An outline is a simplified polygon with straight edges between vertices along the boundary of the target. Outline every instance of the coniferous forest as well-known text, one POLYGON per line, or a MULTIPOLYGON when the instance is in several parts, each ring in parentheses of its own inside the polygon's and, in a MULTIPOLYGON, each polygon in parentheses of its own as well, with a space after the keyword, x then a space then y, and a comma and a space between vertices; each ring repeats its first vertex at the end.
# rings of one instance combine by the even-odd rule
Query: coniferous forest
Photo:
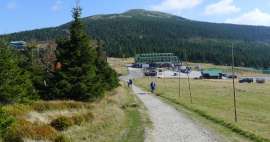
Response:
MULTIPOLYGON (((113 57, 131 57, 138 53, 161 52, 172 52, 179 56, 181 60, 187 59, 194 62, 207 62, 218 64, 229 65, 231 62, 231 48, 232 44, 235 46, 236 66, 256 67, 270 67, 270 55, 268 54, 270 51, 270 28, 261 26, 250 26, 226 24, 219 24, 195 21, 160 12, 141 10, 131 10, 121 14, 99 15, 83 18, 82 21, 85 25, 86 31, 93 39, 99 40, 106 50, 106 55, 113 57)), ((41 29, 10 34, 1 36, 2 39, 11 40, 25 40, 29 42, 34 41, 53 41, 60 38, 68 37, 70 33, 68 29, 72 26, 71 22, 57 27, 41 29)))

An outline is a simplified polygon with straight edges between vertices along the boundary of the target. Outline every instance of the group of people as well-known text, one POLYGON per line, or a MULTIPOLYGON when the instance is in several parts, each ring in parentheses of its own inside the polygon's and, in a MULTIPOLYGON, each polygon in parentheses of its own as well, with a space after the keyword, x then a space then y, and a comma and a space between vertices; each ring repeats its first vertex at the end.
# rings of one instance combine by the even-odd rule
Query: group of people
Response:
MULTIPOLYGON (((150 84, 150 87, 151 93, 154 93, 156 89, 156 85, 157 86, 155 82, 153 80, 150 84)), ((134 82, 130 79, 127 81, 128 87, 132 87, 133 83, 134 82)))

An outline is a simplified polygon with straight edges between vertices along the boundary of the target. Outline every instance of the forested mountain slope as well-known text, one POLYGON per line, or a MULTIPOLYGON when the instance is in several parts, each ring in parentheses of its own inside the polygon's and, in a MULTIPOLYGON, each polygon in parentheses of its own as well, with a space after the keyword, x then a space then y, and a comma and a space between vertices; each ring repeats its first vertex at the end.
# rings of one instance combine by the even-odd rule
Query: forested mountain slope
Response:
MULTIPOLYGON (((104 45, 106 48, 108 56, 121 57, 125 57, 132 56, 137 53, 156 52, 172 52, 177 54, 183 60, 187 60, 199 62, 209 62, 217 64, 230 64, 231 58, 231 47, 233 43, 236 51, 236 64, 240 66, 266 67, 270 67, 270 28, 261 26, 250 26, 212 23, 195 21, 160 12, 141 10, 131 10, 121 14, 99 15, 83 18, 83 21, 86 25, 87 34, 88 33, 96 39, 102 40, 104 45)), ((66 29, 69 27, 69 23, 57 27, 41 29, 0 36, 10 39, 8 40, 24 40, 29 41, 33 40, 42 41, 53 40, 67 36, 69 34, 66 29)))

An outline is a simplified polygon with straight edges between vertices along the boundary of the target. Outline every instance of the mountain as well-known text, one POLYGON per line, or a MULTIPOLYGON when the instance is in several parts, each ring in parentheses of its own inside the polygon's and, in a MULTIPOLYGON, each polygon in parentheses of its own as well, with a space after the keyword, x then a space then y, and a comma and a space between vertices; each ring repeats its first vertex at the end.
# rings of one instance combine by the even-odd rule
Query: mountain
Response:
MULTIPOLYGON (((253 26, 213 23, 196 21, 161 12, 143 10, 139 9, 135 9, 120 14, 98 15, 83 18, 87 32, 94 39, 102 40, 107 52, 107 56, 122 57, 127 57, 132 56, 137 53, 160 52, 172 52, 179 56, 183 60, 188 60, 198 62, 209 62, 217 64, 230 64, 231 58, 231 47, 234 43, 236 58, 236 65, 241 66, 264 67, 270 67, 270 27, 258 26, 253 26)), ((48 28, 22 32, 5 35, 0 36, 0 38, 6 38, 10 40, 41 41, 48 41, 60 38, 67 37, 70 23, 66 23, 57 27, 48 28)))

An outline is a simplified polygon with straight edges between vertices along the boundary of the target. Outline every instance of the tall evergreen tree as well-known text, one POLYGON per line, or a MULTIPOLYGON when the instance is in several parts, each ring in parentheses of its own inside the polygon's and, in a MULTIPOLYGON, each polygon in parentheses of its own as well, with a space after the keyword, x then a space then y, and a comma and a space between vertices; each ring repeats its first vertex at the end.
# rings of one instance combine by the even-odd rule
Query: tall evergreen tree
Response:
POLYGON ((104 93, 105 89, 102 85, 103 85, 102 81, 100 77, 97 73, 97 68, 96 63, 98 58, 96 50, 94 44, 87 35, 84 30, 84 27, 80 19, 81 13, 81 7, 77 7, 73 9, 73 16, 74 20, 71 25, 70 30, 70 38, 66 40, 61 40, 57 42, 58 46, 56 52, 57 62, 61 64, 61 68, 57 68, 52 74, 52 76, 49 82, 50 88, 51 89, 49 99, 64 99, 83 100, 87 100, 96 98, 100 95, 104 93))
POLYGON ((30 73, 23 68, 20 67, 20 63, 21 57, 20 55, 17 55, 16 51, 12 50, 8 48, 1 48, 0 53, 0 99, 1 103, 6 103, 23 102, 29 100, 36 99, 38 98, 31 81, 30 77, 30 73))
POLYGON ((103 49, 103 45, 99 42, 97 45, 96 49, 98 57, 96 61, 97 70, 97 74, 98 76, 102 81, 103 86, 106 90, 110 90, 118 86, 119 85, 118 81, 119 82, 117 73, 111 68, 107 62, 107 57, 105 51, 103 49))

